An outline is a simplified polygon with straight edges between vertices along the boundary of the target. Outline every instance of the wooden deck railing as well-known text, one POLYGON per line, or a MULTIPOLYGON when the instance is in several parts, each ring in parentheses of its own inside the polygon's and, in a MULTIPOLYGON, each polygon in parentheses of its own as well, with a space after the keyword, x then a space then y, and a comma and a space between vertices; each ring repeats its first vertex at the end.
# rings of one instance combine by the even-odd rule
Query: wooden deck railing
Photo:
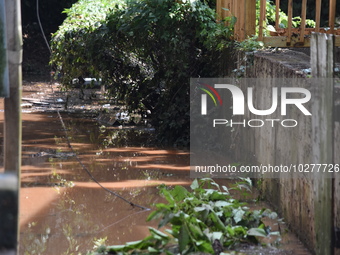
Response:
POLYGON ((280 18, 280 0, 272 0, 276 7, 274 31, 267 32, 265 36, 266 24, 266 0, 260 0, 260 13, 258 21, 258 27, 256 28, 256 0, 217 0, 216 9, 218 16, 222 19, 229 16, 235 16, 237 19, 234 29, 234 40, 242 41, 257 34, 258 40, 263 41, 266 46, 281 47, 310 47, 310 36, 311 32, 319 32, 336 35, 335 38, 335 45, 340 47, 340 29, 335 29, 336 0, 329 0, 329 8, 328 27, 321 27, 321 4, 322 0, 315 0, 315 28, 307 28, 306 25, 307 0, 302 0, 301 13, 301 22, 299 27, 293 27, 293 0, 288 0, 287 13, 288 17, 287 28, 280 28, 279 20, 280 18))

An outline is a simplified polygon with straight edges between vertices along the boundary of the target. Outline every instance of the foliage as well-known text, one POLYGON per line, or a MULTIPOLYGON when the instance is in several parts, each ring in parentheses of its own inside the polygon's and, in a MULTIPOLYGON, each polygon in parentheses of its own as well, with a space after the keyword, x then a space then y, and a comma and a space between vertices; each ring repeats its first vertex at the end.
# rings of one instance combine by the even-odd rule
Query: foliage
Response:
POLYGON ((142 1, 135 0, 125 2, 121 0, 110 1, 106 0, 98 0, 94 1, 82 0, 66 11, 68 16, 58 32, 53 35, 52 44, 53 53, 51 62, 59 67, 63 75, 63 84, 69 84, 72 79, 81 75, 89 75, 93 77, 102 77, 111 93, 115 98, 126 103, 130 111, 149 110, 151 124, 155 127, 161 142, 168 144, 176 144, 187 145, 189 132, 189 78, 201 76, 208 77, 218 76, 219 72, 218 64, 223 52, 229 45, 229 38, 232 33, 233 23, 226 27, 221 23, 216 21, 216 12, 201 1, 146 0, 142 1))
MULTIPOLYGON (((266 33, 269 33, 269 31, 275 31, 275 29, 272 24, 275 24, 276 10, 276 6, 277 5, 273 4, 273 1, 267 0, 266 3, 266 22, 264 27, 268 28, 267 29, 266 33)), ((279 27, 282 28, 287 28, 288 26, 288 15, 280 9, 279 16, 279 27)), ((301 23, 301 17, 297 16, 292 18, 292 26, 295 27, 299 27, 301 23)), ((256 18, 257 22, 258 22, 260 15, 260 0, 257 0, 256 5, 256 18)), ((306 22, 306 26, 309 27, 315 27, 315 21, 311 20, 312 19, 307 19, 306 22)))
POLYGON ((161 185, 160 192, 168 202, 166 204, 162 203, 156 204, 156 210, 149 215, 148 220, 160 218, 159 228, 166 226, 170 223, 171 229, 166 230, 167 234, 150 227, 150 235, 143 240, 126 243, 127 244, 102 247, 94 254, 170 254, 188 254, 192 252, 203 252, 211 254, 216 252, 216 246, 219 246, 219 252, 226 248, 232 248, 243 242, 252 243, 257 243, 258 237, 266 237, 272 235, 278 235, 278 232, 270 232, 270 229, 263 224, 262 219, 264 217, 276 218, 277 214, 267 209, 257 210, 252 211, 245 205, 247 204, 232 197, 230 190, 236 190, 241 191, 245 190, 250 191, 252 182, 248 179, 242 179, 229 189, 225 186, 220 187, 217 183, 210 179, 194 180, 190 187, 191 192, 181 186, 175 186, 173 190, 161 185))
POLYGON ((243 51, 248 52, 252 52, 257 50, 265 48, 264 47, 264 43, 260 41, 258 41, 256 36, 248 38, 241 42, 236 42, 236 48, 243 51))

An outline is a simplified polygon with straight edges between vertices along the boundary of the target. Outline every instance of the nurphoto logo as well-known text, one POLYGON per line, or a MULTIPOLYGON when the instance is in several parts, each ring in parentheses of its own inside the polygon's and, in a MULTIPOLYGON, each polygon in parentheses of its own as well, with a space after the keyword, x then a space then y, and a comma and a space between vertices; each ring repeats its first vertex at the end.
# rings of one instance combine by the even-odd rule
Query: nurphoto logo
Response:
MULTIPOLYGON (((301 111, 304 115, 308 116, 312 115, 305 105, 307 103, 311 100, 311 93, 307 88, 293 87, 280 87, 282 88, 275 87, 271 88, 270 98, 262 98, 267 100, 265 101, 271 100, 271 106, 266 109, 257 109, 254 105, 254 96, 253 87, 247 87, 247 100, 245 100, 245 96, 242 90, 238 86, 230 84, 215 84, 212 86, 206 83, 198 82, 198 88, 202 91, 201 98, 201 115, 203 116, 208 114, 208 95, 215 107, 223 107, 223 101, 220 95, 227 92, 231 93, 232 111, 233 116, 241 115, 245 115, 245 106, 247 106, 249 112, 257 116, 267 116, 276 112, 280 101, 280 116, 287 116, 287 107, 295 107, 301 111)), ((219 118, 214 118, 212 124, 213 128, 219 125, 225 125, 229 126, 238 125, 253 127, 262 127, 267 123, 274 127, 275 123, 278 122, 284 127, 294 127, 298 125, 297 119, 280 119, 276 118, 260 119, 253 119, 238 121, 233 121, 233 119, 219 118)))

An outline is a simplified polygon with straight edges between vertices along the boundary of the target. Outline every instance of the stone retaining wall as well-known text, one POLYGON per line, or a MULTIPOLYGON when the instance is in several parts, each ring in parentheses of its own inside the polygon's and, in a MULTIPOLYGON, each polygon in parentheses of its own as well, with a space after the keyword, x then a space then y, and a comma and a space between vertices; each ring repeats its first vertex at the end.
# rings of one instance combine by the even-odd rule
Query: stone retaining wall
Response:
MULTIPOLYGON (((281 165, 307 163, 315 163, 313 157, 313 137, 312 118, 304 115, 297 108, 290 113, 290 117, 296 119, 299 124, 294 128, 284 128, 277 124, 274 128, 269 126, 260 128, 238 128, 234 134, 234 140, 238 142, 233 152, 236 159, 241 160, 246 159, 258 164, 264 164, 281 165)), ((313 178, 307 173, 298 178, 294 175, 290 178, 278 178, 274 179, 264 178, 261 183, 261 187, 263 194, 284 217, 288 225, 308 247, 311 251, 315 251, 320 233, 315 228, 315 221, 321 220, 315 211, 320 209, 315 208, 315 187, 313 178)), ((270 108, 272 99, 263 95, 263 91, 271 91, 272 83, 270 78, 282 78, 299 79, 298 87, 311 88, 309 76, 310 60, 309 56, 301 52, 286 50, 278 51, 273 50, 246 55, 239 55, 238 68, 242 65, 246 66, 244 76, 251 78, 267 78, 267 82, 262 83, 260 88, 254 88, 254 105, 270 108)), ((340 163, 340 117, 339 106, 336 106, 333 114, 334 118, 334 127, 329 127, 328 132, 333 132, 334 144, 329 145, 333 152, 334 158, 334 163, 340 163)), ((333 186, 334 231, 340 227, 340 172, 334 177, 333 186)), ((340 87, 335 87, 335 102, 340 105, 340 87)), ((259 117, 248 114, 247 119, 258 119, 259 117)), ((340 254, 340 250, 335 248, 335 254, 340 254)))

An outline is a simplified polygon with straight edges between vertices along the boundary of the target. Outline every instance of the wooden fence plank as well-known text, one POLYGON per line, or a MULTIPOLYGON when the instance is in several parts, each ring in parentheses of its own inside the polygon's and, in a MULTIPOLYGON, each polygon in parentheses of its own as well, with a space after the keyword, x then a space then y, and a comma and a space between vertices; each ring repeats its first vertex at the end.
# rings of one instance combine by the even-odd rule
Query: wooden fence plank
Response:
POLYGON ((315 30, 315 32, 319 32, 320 30, 321 14, 321 1, 323 0, 316 0, 315 16, 316 25, 315 30))
POLYGON ((259 35, 258 37, 260 41, 263 41, 263 37, 264 25, 266 13, 266 0, 260 0, 260 11, 259 28, 259 35))
POLYGON ((245 3, 246 3, 245 10, 245 37, 251 37, 255 35, 256 27, 256 1, 252 0, 246 0, 245 3))
POLYGON ((238 4, 238 8, 237 13, 238 21, 237 21, 239 24, 238 29, 238 40, 241 41, 245 40, 246 39, 245 32, 245 23, 246 5, 246 1, 244 0, 238 0, 237 2, 238 4))
POLYGON ((333 34, 334 32, 335 21, 336 9, 336 0, 330 0, 329 5, 329 26, 330 28, 329 33, 333 34))
POLYGON ((287 42, 287 46, 290 46, 291 42, 292 30, 292 25, 293 9, 293 2, 294 1, 290 0, 288 2, 288 27, 287 42))
POLYGON ((217 21, 223 19, 222 12, 222 0, 216 0, 216 9, 217 17, 217 21))
MULTIPOLYGON (((266 47, 285 47, 287 46, 286 37, 282 36, 273 36, 271 37, 265 37, 263 38, 263 42, 266 47)), ((304 45, 299 44, 299 39, 294 37, 291 40, 291 45, 295 47, 310 47, 310 38, 306 37, 304 41, 304 45)), ((336 47, 340 47, 340 36, 335 36, 335 45, 336 47)))
POLYGON ((238 40, 240 27, 239 16, 239 0, 233 0, 232 3, 232 13, 237 19, 237 20, 234 27, 234 31, 235 39, 238 40))
MULTIPOLYGON (((313 103, 312 108, 313 151, 314 164, 333 164, 333 156, 333 91, 334 47, 334 36, 320 33, 313 33, 311 39, 311 65, 313 78, 326 78, 321 81, 319 80, 312 82, 313 103)), ((313 172, 314 198, 314 222, 315 244, 315 253, 318 255, 332 255, 333 215, 332 211, 333 205, 333 201, 332 196, 333 186, 332 176, 325 176, 325 172, 313 172)))
POLYGON ((280 5, 280 0, 276 0, 275 5, 276 5, 276 9, 275 22, 275 27, 276 31, 278 31, 280 27, 279 26, 280 22, 279 21, 280 15, 279 17, 280 13, 279 15, 280 5))
POLYGON ((301 16, 300 33, 300 42, 304 42, 305 33, 306 23, 306 14, 307 4, 307 0, 302 0, 302 5, 301 16))

